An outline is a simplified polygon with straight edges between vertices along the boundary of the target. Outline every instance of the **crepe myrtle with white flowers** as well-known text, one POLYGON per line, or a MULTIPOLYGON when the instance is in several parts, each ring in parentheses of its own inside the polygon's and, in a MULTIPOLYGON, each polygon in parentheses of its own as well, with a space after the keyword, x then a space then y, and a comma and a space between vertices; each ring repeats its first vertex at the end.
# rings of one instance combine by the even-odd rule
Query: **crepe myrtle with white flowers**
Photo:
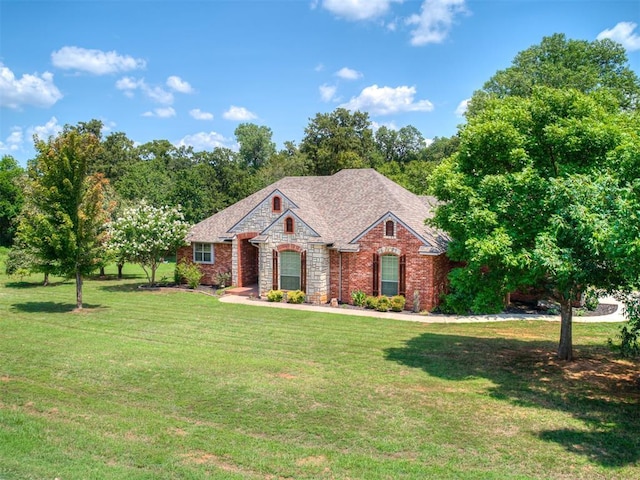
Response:
POLYGON ((185 222, 179 207, 154 207, 143 200, 138 206, 126 208, 120 217, 111 223, 109 227, 110 237, 109 246, 118 257, 134 263, 140 264, 146 274, 149 285, 154 285, 157 267, 164 257, 173 253, 181 246, 185 245, 185 237, 189 229, 189 224, 185 222))

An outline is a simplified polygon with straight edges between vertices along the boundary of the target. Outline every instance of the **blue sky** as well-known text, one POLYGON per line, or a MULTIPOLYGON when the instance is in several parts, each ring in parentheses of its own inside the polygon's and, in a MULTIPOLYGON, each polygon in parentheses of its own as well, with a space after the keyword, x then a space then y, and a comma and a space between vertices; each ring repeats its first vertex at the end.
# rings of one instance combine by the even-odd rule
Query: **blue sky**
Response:
POLYGON ((516 54, 554 33, 564 33, 568 38, 590 40, 609 36, 625 46, 631 67, 640 74, 640 3, 636 0, 479 0, 362 0, 54 1, 0 0, 0 154, 11 154, 23 164, 34 155, 32 137, 56 134, 64 124, 99 119, 105 123, 105 133, 121 131, 138 144, 160 138, 206 151, 218 146, 236 148, 233 132, 240 122, 250 122, 270 127, 279 149, 287 139, 299 143, 311 117, 342 107, 369 112, 373 124, 399 128, 412 124, 427 138, 453 135, 464 119, 461 113, 466 99, 498 70, 508 67, 516 54))

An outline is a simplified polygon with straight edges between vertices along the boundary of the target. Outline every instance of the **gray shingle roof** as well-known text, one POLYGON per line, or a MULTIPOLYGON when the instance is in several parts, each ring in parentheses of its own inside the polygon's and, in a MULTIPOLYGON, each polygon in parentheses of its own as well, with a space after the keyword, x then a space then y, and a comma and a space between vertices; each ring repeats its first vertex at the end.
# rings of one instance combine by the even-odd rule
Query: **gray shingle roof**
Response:
POLYGON ((297 216, 321 235, 317 240, 339 249, 345 248, 352 249, 359 235, 379 222, 389 212, 419 237, 426 245, 420 250, 424 253, 441 253, 445 251, 448 238, 444 233, 424 224, 425 219, 432 217, 436 200, 432 197, 417 196, 372 169, 346 169, 331 176, 315 177, 286 177, 215 214, 192 227, 186 240, 200 242, 219 242, 233 238, 229 230, 276 189, 296 204, 298 208, 294 209, 297 216))

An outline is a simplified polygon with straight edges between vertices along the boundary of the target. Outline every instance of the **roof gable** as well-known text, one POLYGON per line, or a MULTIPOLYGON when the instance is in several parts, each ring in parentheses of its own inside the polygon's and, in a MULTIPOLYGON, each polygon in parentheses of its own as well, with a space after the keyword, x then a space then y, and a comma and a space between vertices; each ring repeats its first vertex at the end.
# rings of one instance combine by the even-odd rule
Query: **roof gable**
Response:
POLYGON ((339 249, 350 249, 358 238, 388 215, 392 215, 394 219, 413 234, 432 250, 444 252, 448 239, 445 233, 425 224, 425 219, 433 217, 433 209, 436 204, 436 199, 415 195, 372 169, 348 169, 326 177, 286 177, 202 221, 191 229, 186 240, 213 242, 226 240, 243 231, 262 231, 268 229, 283 214, 271 211, 271 200, 276 193, 283 199, 282 210, 293 214, 317 235, 316 240, 339 249))

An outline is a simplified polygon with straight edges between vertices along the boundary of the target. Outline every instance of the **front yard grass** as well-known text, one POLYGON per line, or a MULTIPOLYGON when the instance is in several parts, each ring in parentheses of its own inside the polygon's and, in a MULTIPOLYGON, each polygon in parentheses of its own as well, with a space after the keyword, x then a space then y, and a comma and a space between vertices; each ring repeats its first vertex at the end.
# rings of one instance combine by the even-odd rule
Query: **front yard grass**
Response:
MULTIPOLYGON (((489 324, 436 325, 225 304, 215 298, 191 292, 141 291, 135 287, 145 281, 140 270, 127 264, 125 280, 86 280, 84 312, 74 312, 74 282, 53 278, 53 286, 40 287, 38 275, 18 283, 0 274, 0 479, 198 479, 203 478, 254 479, 346 478, 379 479, 425 478, 540 479, 640 479, 640 413, 637 363, 619 360, 606 347, 606 338, 616 336, 619 324, 574 324, 576 363, 564 364, 554 360, 559 330, 558 323, 527 321, 489 324)), ((173 276, 171 263, 159 275, 173 276)))

